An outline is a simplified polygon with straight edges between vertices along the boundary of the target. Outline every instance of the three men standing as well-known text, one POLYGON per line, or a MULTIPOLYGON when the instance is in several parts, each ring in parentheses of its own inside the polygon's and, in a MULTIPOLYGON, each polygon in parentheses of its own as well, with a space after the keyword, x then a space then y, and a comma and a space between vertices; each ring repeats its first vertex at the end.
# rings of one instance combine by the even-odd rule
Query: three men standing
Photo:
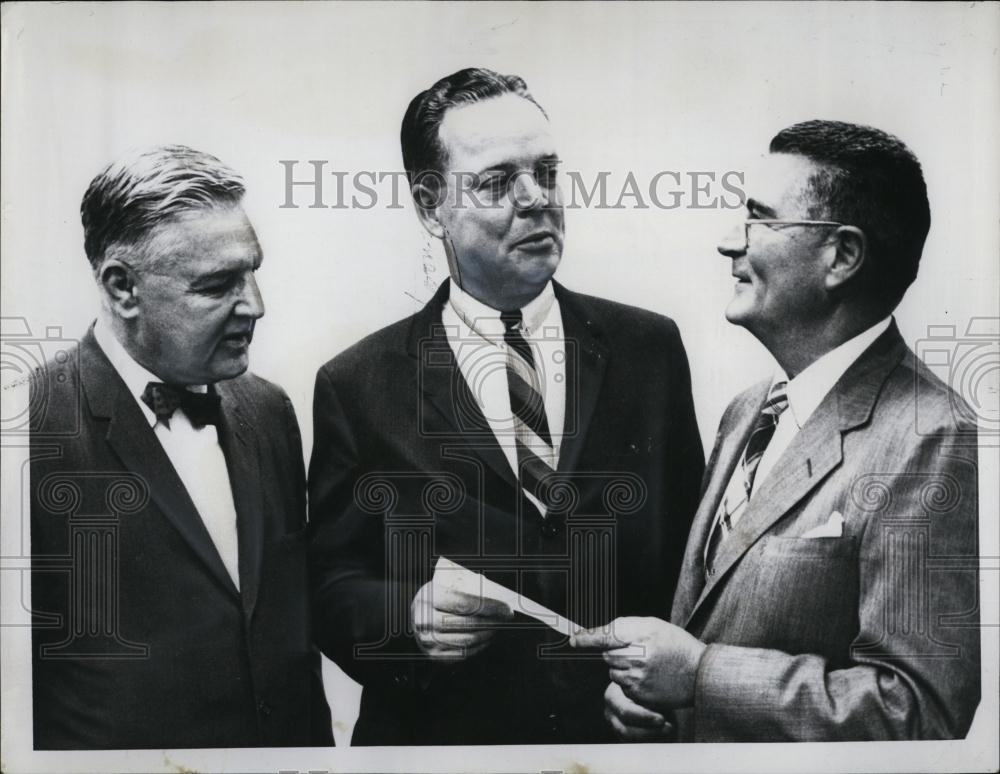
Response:
POLYGON ((778 362, 776 376, 736 397, 723 416, 697 507, 703 464, 686 356, 675 323, 660 315, 572 292, 554 281, 566 239, 556 147, 546 115, 520 78, 469 68, 442 79, 410 102, 401 130, 403 158, 420 222, 444 247, 451 277, 421 311, 358 342, 318 370, 307 526, 300 438, 294 412, 281 389, 245 372, 255 323, 265 312, 254 275, 263 255, 241 205, 243 182, 215 158, 178 145, 152 149, 111 165, 95 178, 82 201, 85 245, 102 297, 102 314, 74 352, 45 366, 33 383, 31 439, 35 748, 52 749, 314 745, 333 742, 309 626, 310 602, 318 646, 364 686, 355 745, 593 743, 612 740, 761 741, 955 738, 966 734, 979 699, 976 429, 964 404, 908 351, 891 316, 916 273, 931 218, 920 163, 900 141, 875 129, 829 121, 799 123, 774 137, 744 222, 720 247, 738 281, 726 317, 758 337, 778 362), (435 582, 434 566, 444 556, 589 630, 569 638, 487 595, 463 594, 435 582))

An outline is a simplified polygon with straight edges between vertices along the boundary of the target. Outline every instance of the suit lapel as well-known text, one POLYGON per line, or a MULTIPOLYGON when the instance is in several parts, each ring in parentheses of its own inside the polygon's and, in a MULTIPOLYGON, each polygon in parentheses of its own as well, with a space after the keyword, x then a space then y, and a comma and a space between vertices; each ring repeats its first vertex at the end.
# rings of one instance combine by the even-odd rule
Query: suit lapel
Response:
POLYGON ((89 331, 81 343, 81 379, 89 408, 94 417, 110 419, 106 440, 127 469, 141 476, 148 486, 151 498, 210 572, 225 588, 235 595, 237 591, 187 491, 141 410, 117 373, 89 331))
MULTIPOLYGON (((843 461, 843 435, 868 421, 882 385, 890 372, 900 361, 906 349, 894 322, 844 373, 797 434, 759 490, 755 492, 745 512, 727 539, 720 545, 714 564, 714 573, 683 623, 688 624, 700 607, 748 549, 777 522, 788 513, 843 461)), ((743 429, 741 441, 728 451, 732 457, 713 500, 716 508, 763 401, 763 395, 753 411, 747 411, 737 426, 743 429)), ((703 552, 708 533, 705 529, 698 544, 703 552)), ((710 518, 714 516, 714 507, 710 514, 700 514, 710 518)))
MULTIPOLYGON (((450 281, 445 281, 432 299, 416 317, 410 333, 409 352, 416 359, 419 387, 427 402, 441 419, 447 432, 452 432, 513 487, 517 487, 517 480, 488 423, 461 373, 443 327, 441 309, 447 300, 450 281)), ((563 439, 560 451, 559 472, 571 471, 575 469, 581 455, 603 382, 609 358, 609 352, 592 330, 593 323, 583 315, 573 293, 554 282, 554 290, 559 301, 566 345, 566 406, 563 439)))
POLYGON ((518 488, 517 480, 504 453, 463 376, 449 344, 442 320, 442 308, 448 297, 450 280, 446 280, 421 312, 416 315, 410 330, 408 352, 416 362, 413 390, 419 390, 424 399, 421 418, 422 429, 440 433, 443 443, 461 442, 485 462, 513 488, 518 488))
POLYGON ((744 409, 735 413, 735 424, 723 423, 719 430, 718 447, 709 463, 709 477, 692 526, 681 577, 675 597, 676 601, 673 620, 684 621, 689 617, 705 585, 704 550, 721 500, 747 441, 755 419, 767 395, 768 384, 764 382, 749 392, 743 402, 744 409))
POLYGON ((218 383, 217 388, 222 396, 222 422, 218 431, 227 466, 237 517, 240 594, 246 616, 250 619, 256 602, 259 585, 264 537, 264 514, 258 437, 240 410, 242 402, 231 383, 218 383))
POLYGON ((592 331, 593 322, 582 314, 574 294, 553 282, 556 295, 560 304, 566 353, 566 405, 563 437, 560 452, 558 469, 561 473, 575 471, 584 446, 609 361, 609 352, 592 331))
POLYGON ((818 484, 842 459, 840 431, 836 407, 821 405, 805 424, 782 455, 775 469, 754 494, 744 513, 728 537, 720 544, 714 563, 714 573, 701 594, 703 600, 739 559, 765 532, 818 484))

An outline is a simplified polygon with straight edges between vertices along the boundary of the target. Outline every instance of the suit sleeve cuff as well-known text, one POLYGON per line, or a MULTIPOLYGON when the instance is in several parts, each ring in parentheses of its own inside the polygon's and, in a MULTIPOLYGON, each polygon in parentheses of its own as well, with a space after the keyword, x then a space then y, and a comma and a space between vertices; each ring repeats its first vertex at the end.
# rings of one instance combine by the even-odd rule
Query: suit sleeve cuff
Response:
POLYGON ((752 727, 755 721, 765 707, 773 707, 777 699, 773 694, 776 688, 769 680, 758 679, 767 672, 759 662, 767 660, 759 649, 719 644, 709 644, 702 655, 696 676, 693 716, 693 741, 708 739, 719 741, 740 741, 748 738, 741 732, 741 728, 752 727))

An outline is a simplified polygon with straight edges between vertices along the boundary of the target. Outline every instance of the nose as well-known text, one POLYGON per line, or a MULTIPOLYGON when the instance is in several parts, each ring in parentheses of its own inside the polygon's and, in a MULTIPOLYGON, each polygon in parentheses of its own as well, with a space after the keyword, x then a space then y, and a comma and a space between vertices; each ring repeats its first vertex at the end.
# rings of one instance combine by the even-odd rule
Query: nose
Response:
POLYGON ((533 174, 522 171, 516 175, 511 184, 511 195, 514 206, 519 210, 532 210, 541 206, 546 202, 544 192, 533 174))
POLYGON ((237 314, 255 319, 261 318, 265 314, 265 309, 263 301, 254 272, 249 272, 244 283, 241 295, 237 303, 236 310, 237 314))
POLYGON ((742 222, 735 225, 725 234, 723 239, 717 247, 718 252, 722 255, 729 258, 736 258, 744 254, 747 249, 747 237, 745 224, 742 222))

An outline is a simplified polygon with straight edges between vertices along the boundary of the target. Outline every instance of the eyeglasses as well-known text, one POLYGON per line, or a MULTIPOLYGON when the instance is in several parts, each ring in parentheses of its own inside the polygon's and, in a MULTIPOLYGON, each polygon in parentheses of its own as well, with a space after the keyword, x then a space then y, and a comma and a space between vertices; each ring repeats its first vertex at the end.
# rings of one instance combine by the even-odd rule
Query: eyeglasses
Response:
POLYGON ((747 249, 749 246, 750 226, 755 225, 764 225, 769 227, 782 226, 801 226, 824 227, 842 227, 848 225, 839 222, 812 220, 794 220, 772 219, 748 219, 744 221, 744 243, 743 248, 747 249))

